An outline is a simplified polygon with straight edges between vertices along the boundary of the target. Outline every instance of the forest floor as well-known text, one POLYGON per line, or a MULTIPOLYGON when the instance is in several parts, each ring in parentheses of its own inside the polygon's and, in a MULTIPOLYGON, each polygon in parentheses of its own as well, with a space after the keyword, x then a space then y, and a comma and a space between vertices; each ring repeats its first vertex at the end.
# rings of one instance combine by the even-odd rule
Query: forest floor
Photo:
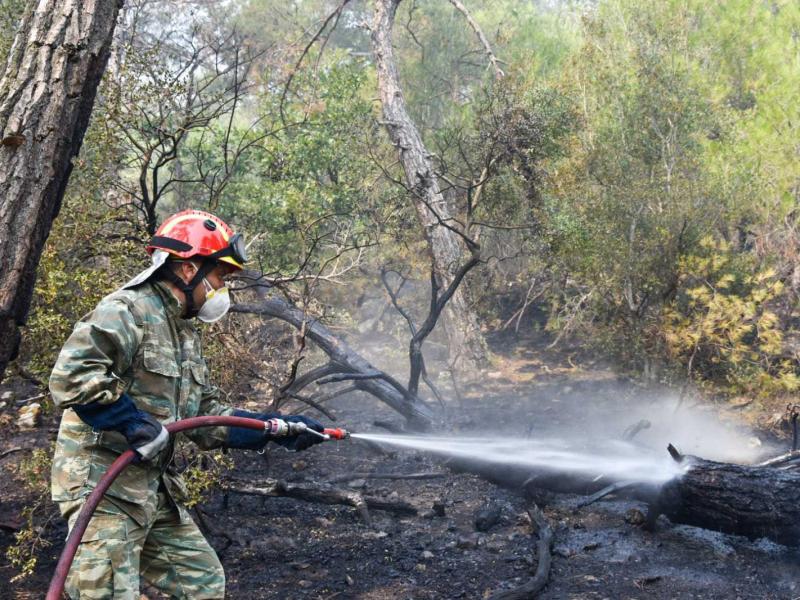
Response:
MULTIPOLYGON (((326 483, 365 495, 412 503, 418 510, 417 516, 401 516, 372 509, 370 527, 353 507, 316 504, 289 498, 265 498, 215 491, 201 507, 209 539, 218 551, 226 572, 230 599, 415 599, 486 598, 493 592, 523 584, 536 569, 535 543, 523 498, 472 475, 448 472, 439 458, 410 451, 379 451, 355 440, 319 445, 299 455, 276 450, 263 454, 236 452, 232 479, 256 481, 268 477, 297 482, 326 483), (500 507, 500 520, 487 531, 476 531, 475 514, 489 504, 500 507), (422 473, 437 473, 435 479, 399 480, 373 478, 369 475, 422 473)), ((578 352, 543 350, 542 340, 513 341, 498 335, 491 342, 499 360, 480 382, 465 388, 462 400, 447 405, 451 433, 492 433, 509 437, 559 433, 564 436, 618 436, 640 418, 648 418, 653 426, 641 434, 641 441, 661 449, 670 440, 682 451, 712 458, 749 460, 781 450, 781 442, 769 443, 767 434, 749 431, 735 413, 733 417, 711 404, 676 410, 674 394, 620 378, 610 368, 578 352)), ((643 530, 635 519, 644 504, 610 497, 573 511, 578 496, 561 494, 544 496, 540 504, 554 529, 553 562, 549 581, 541 599, 657 598, 782 599, 800 598, 800 552, 763 540, 752 540, 672 523, 661 516, 653 533, 643 530)), ((11 474, 31 447, 48 447, 56 435, 57 415, 48 415, 36 430, 21 432, 6 421, 0 433, 0 452, 17 445, 25 448, 0 461, 0 553, 13 541, 12 530, 23 521, 18 511, 32 498, 11 474)), ((59 519, 42 533, 52 545, 42 550, 36 572, 24 581, 0 586, 0 598, 42 598, 66 531, 59 519)), ((355 431, 378 431, 372 423, 377 419, 400 421, 392 411, 371 398, 355 395, 338 399, 331 404, 339 425, 355 431)), ((0 581, 8 581, 15 573, 2 555, 0 559, 0 581)), ((25 398, 37 391, 15 386, 13 398, 25 398)), ((12 398, 0 414, 15 412, 12 398)))

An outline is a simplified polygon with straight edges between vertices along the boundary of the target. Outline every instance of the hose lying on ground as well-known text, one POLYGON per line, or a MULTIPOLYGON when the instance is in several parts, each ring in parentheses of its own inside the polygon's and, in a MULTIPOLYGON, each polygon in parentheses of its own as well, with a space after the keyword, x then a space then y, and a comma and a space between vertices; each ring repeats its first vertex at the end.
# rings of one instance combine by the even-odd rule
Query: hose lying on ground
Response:
MULTIPOLYGON (((47 593, 46 600, 60 600, 64 589, 66 579, 81 540, 95 510, 105 493, 120 473, 137 457, 133 450, 127 450, 116 459, 88 497, 80 512, 68 537, 58 562, 47 593)), ((266 424, 261 420, 249 418, 228 416, 201 416, 170 423, 165 426, 168 432, 172 434, 196 428, 217 426, 240 427, 251 429, 264 430, 266 424)))

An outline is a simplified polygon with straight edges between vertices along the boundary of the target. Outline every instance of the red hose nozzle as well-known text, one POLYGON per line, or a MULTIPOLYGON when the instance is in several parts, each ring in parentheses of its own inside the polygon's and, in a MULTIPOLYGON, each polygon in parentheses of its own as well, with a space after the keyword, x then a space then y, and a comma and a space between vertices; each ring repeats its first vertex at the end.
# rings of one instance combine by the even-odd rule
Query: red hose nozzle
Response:
POLYGON ((323 434, 329 436, 330 439, 339 440, 347 439, 351 436, 349 432, 343 429, 339 428, 326 428, 323 430, 323 434))

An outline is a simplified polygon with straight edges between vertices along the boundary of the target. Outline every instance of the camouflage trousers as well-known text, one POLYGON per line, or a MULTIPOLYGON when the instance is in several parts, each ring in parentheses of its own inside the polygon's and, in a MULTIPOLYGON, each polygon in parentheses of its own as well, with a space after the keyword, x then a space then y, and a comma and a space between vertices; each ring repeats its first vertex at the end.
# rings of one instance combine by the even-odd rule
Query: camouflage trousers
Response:
MULTIPOLYGON (((143 525, 134 520, 121 509, 104 498, 90 522, 80 544, 68 577, 66 591, 72 600, 139 600, 140 577, 169 597, 179 599, 223 599, 225 591, 225 577, 221 563, 195 523, 183 512, 183 519, 164 493, 158 493, 158 504, 151 521, 143 525)), ((59 503, 62 513, 67 519, 71 530, 82 505, 82 501, 59 503)))

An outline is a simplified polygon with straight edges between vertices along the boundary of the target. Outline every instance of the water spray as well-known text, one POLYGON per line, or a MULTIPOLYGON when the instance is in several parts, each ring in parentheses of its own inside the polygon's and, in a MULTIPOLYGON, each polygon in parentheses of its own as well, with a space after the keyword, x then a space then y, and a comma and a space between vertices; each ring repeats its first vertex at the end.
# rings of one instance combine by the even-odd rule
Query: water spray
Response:
POLYGON ((534 439, 504 436, 491 437, 439 436, 353 433, 350 437, 381 444, 480 462, 519 466, 556 472, 589 475, 604 475, 615 478, 655 484, 662 484, 682 474, 685 468, 666 455, 652 454, 629 442, 618 440, 594 441, 590 447, 572 444, 561 438, 538 437, 534 439))

